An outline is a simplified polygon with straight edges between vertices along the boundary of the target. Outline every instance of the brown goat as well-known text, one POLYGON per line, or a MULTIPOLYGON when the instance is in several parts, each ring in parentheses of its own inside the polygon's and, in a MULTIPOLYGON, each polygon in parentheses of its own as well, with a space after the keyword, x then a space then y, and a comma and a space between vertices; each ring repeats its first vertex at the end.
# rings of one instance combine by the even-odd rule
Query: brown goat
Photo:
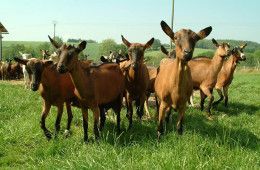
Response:
POLYGON ((224 61, 224 63, 221 70, 220 71, 217 78, 217 82, 215 86, 215 88, 217 91, 220 97, 220 99, 212 104, 215 105, 222 101, 223 99, 224 98, 225 98, 225 105, 227 108, 228 100, 228 90, 229 86, 232 82, 233 78, 233 75, 237 65, 240 61, 242 61, 246 60, 246 58, 243 52, 243 50, 246 46, 248 44, 244 44, 239 47, 235 47, 232 51, 231 53, 232 53, 228 60, 224 61), (224 93, 224 97, 223 96, 224 93))
POLYGON ((132 126, 132 121, 133 109, 132 102, 136 100, 136 110, 137 114, 141 121, 143 114, 144 103, 146 99, 146 93, 149 83, 149 75, 148 70, 145 64, 144 63, 144 53, 147 48, 151 47, 154 41, 154 38, 150 39, 146 44, 135 43, 131 43, 122 36, 121 35, 123 43, 128 47, 128 51, 129 61, 127 61, 129 68, 128 66, 126 71, 125 69, 126 89, 126 100, 127 112, 127 116, 129 120, 129 128, 133 127, 132 126))
MULTIPOLYGON (((148 118, 152 117, 150 115, 150 113, 148 109, 148 100, 150 96, 150 94, 155 92, 154 87, 154 83, 157 75, 158 69, 157 67, 149 66, 147 66, 148 71, 149 75, 149 81, 147 90, 146 95, 147 96, 144 105, 145 110, 148 117, 148 118)), ((157 111, 158 113, 158 102, 156 96, 155 97, 157 111)))
POLYGON ((10 80, 19 79, 21 78, 23 73, 22 72, 22 68, 20 64, 18 63, 13 63, 10 61, 6 62, 3 62, 2 66, 1 67, 1 74, 2 80, 10 80))
POLYGON ((76 88, 75 93, 79 100, 82 111, 83 120, 84 136, 84 140, 87 141, 88 139, 88 108, 90 108, 94 115, 94 129, 95 137, 98 138, 99 137, 99 117, 106 114, 101 113, 104 109, 100 110, 99 106, 102 106, 104 108, 108 107, 112 107, 117 114, 117 127, 120 131, 120 113, 122 101, 123 94, 125 89, 125 80, 122 72, 120 69, 118 64, 111 63, 107 64, 103 64, 99 66, 92 66, 81 61, 78 58, 79 53, 85 49, 86 45, 86 41, 83 41, 76 47, 69 45, 68 47, 66 44, 60 45, 49 37, 50 40, 53 46, 58 49, 59 61, 57 67, 58 72, 63 73, 69 72, 70 76, 75 87, 76 88))
POLYGON ((39 92, 43 99, 43 107, 41 119, 41 127, 47 139, 51 139, 51 132, 46 128, 45 124, 45 120, 47 117, 50 110, 51 106, 56 106, 58 110, 57 116, 55 124, 55 136, 57 135, 60 129, 60 123, 62 116, 64 103, 66 103, 66 107, 68 116, 67 126, 65 131, 65 135, 69 135, 71 122, 73 117, 70 103, 76 100, 76 97, 74 93, 75 88, 68 73, 66 74, 59 74, 56 69, 56 65, 51 64, 54 62, 47 60, 41 60, 33 58, 31 59, 23 59, 15 58, 16 61, 26 66, 29 73, 32 77, 31 90, 36 91, 39 89, 39 92))
POLYGON ((10 78, 10 76, 11 64, 12 66, 11 61, 7 61, 9 62, 3 62, 1 68, 0 72, 1 70, 2 80, 9 80, 10 78))
POLYGON ((198 33, 196 33, 191 30, 187 29, 183 29, 175 33, 172 30, 163 20, 161 23, 162 30, 172 39, 176 46, 176 59, 168 59, 160 64, 159 72, 156 78, 155 83, 155 92, 157 96, 160 100, 159 114, 158 129, 158 140, 163 132, 163 124, 165 117, 166 111, 173 107, 179 114, 177 125, 177 130, 179 134, 183 134, 183 119, 186 108, 186 104, 192 92, 192 83, 190 70, 187 62, 192 58, 195 45, 198 40, 203 39, 209 35, 212 30, 212 27, 208 27, 202 30, 198 33))
POLYGON ((217 48, 217 49, 213 58, 211 59, 205 57, 201 57, 195 58, 188 62, 188 66, 190 67, 192 80, 193 84, 193 89, 198 89, 200 90, 201 100, 200 105, 202 111, 204 108, 204 104, 206 97, 209 97, 209 101, 207 109, 207 115, 210 120, 211 118, 211 107, 213 100, 214 102, 214 97, 212 94, 213 88, 215 87, 217 80, 218 73, 219 73, 223 64, 225 57, 226 57, 230 55, 230 48, 229 44, 225 43, 219 44, 218 43, 215 39, 212 39, 212 43, 213 42, 217 48))

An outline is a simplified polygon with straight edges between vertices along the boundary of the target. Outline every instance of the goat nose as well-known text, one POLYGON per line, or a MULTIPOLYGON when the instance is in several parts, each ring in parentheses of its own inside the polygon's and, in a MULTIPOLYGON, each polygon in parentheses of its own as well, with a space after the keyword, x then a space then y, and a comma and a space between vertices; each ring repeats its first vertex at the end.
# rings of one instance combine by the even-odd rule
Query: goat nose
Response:
POLYGON ((67 72, 66 71, 66 69, 64 65, 62 64, 63 65, 59 65, 58 68, 58 72, 63 73, 67 72))
POLYGON ((186 55, 191 53, 191 50, 185 49, 184 48, 184 52, 186 55))

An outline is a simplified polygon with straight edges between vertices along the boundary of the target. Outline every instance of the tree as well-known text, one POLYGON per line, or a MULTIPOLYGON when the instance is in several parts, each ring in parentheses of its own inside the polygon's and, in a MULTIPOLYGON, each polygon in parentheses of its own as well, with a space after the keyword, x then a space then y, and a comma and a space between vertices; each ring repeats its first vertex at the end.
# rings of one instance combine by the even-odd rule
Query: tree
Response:
POLYGON ((154 50, 156 50, 160 49, 161 43, 159 39, 154 39, 154 41, 151 48, 154 50))
POLYGON ((16 56, 17 56, 21 55, 19 53, 19 51, 24 52, 25 52, 26 49, 24 45, 22 44, 12 44, 8 47, 4 48, 3 53, 3 59, 12 59, 16 56))
POLYGON ((102 41, 99 48, 100 48, 99 53, 100 51, 100 55, 108 55, 110 51, 116 51, 118 50, 118 46, 116 42, 112 39, 106 39, 102 41))

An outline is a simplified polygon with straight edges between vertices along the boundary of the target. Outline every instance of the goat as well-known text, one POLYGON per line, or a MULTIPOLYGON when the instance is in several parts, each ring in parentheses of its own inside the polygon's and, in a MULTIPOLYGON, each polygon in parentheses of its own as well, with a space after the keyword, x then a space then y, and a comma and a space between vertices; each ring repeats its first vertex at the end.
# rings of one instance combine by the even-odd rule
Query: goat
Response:
POLYGON ((216 105, 224 99, 222 98, 225 98, 225 105, 227 108, 228 100, 228 89, 233 79, 233 75, 237 65, 240 61, 245 61, 246 59, 246 57, 243 51, 247 44, 244 44, 239 47, 235 47, 232 51, 231 53, 232 53, 228 60, 224 61, 224 63, 217 77, 217 82, 215 86, 215 88, 217 91, 220 97, 221 98, 217 101, 212 104, 215 105, 216 105), (224 97, 223 96, 224 93, 224 97))
POLYGON ((156 96, 160 99, 159 116, 157 131, 158 137, 158 141, 163 131, 163 123, 165 118, 165 114, 172 106, 179 114, 177 124, 177 130, 179 134, 183 134, 183 121, 184 115, 186 108, 186 104, 192 92, 192 82, 190 69, 187 63, 192 57, 194 49, 196 42, 208 36, 212 30, 212 27, 208 27, 202 30, 198 33, 193 32, 192 30, 186 29, 182 29, 175 33, 172 30, 164 21, 161 21, 161 26, 163 31, 169 36, 176 46, 176 59, 168 59, 160 63, 159 71, 157 76, 155 80, 155 90, 156 96))
POLYGON ((9 60, 7 61, 2 63, 1 70, 2 80, 10 80, 11 78, 10 74, 11 68, 12 65, 11 60, 9 60))
POLYGON ((129 61, 125 62, 124 64, 128 65, 127 69, 125 70, 126 88, 126 96, 127 116, 129 121, 129 125, 128 129, 132 127, 132 120, 133 110, 132 103, 135 99, 136 105, 136 110, 137 114, 141 121, 143 114, 144 103, 146 99, 146 94, 149 83, 149 75, 148 70, 145 64, 144 63, 144 53, 147 48, 150 48, 154 41, 154 38, 150 39, 146 44, 135 43, 131 43, 122 36, 121 37, 124 44, 127 46, 128 50, 129 61))
POLYGON ((29 59, 25 59, 15 58, 16 61, 26 66, 28 71, 32 75, 31 90, 36 92, 39 88, 39 92, 42 97, 43 101, 43 106, 41 120, 41 127, 48 140, 52 138, 51 132, 46 128, 45 124, 45 120, 49 113, 51 106, 56 106, 58 110, 57 112, 57 116, 55 124, 55 135, 56 137, 60 129, 60 123, 62 116, 64 103, 66 103, 66 106, 68 118, 67 125, 66 129, 64 133, 67 137, 70 133, 70 128, 73 116, 71 109, 71 102, 77 100, 74 92, 75 88, 68 73, 62 75, 58 73, 56 69, 56 65, 53 65, 53 61, 47 60, 41 60, 34 58, 29 59))
MULTIPOLYGON (((24 85, 26 89, 29 89, 30 87, 31 78, 26 69, 26 66, 24 65, 23 64, 22 69, 24 77, 24 85)), ((20 52, 19 53, 22 57, 24 59, 28 59, 32 57, 32 55, 30 54, 28 54, 20 52)))
MULTIPOLYGON (((120 114, 122 102, 123 95, 125 88, 125 80, 122 72, 120 69, 118 64, 110 63, 106 64, 102 64, 99 66, 92 66, 83 62, 81 62, 78 58, 79 53, 85 49, 87 42, 83 41, 76 47, 69 45, 64 44, 60 45, 49 36, 49 39, 53 46, 58 49, 58 53, 59 61, 57 67, 58 73, 64 73, 68 72, 76 89, 75 93, 79 100, 83 118, 84 141, 88 141, 88 108, 92 110, 94 117, 94 133, 96 138, 99 138, 99 126, 98 128, 100 114, 101 115, 101 119, 105 119, 104 109, 100 109, 100 107, 105 108, 112 107, 117 114, 117 126, 118 132, 120 129, 120 114)), ((100 128, 104 127, 100 123, 100 128)))
POLYGON ((212 39, 213 44, 217 47, 217 49, 213 58, 211 59, 203 57, 194 58, 188 62, 188 66, 190 67, 193 86, 193 89, 199 89, 200 91, 201 100, 200 105, 202 111, 204 108, 204 104, 206 97, 209 97, 209 101, 208 106, 206 110, 208 118, 211 119, 211 107, 213 100, 214 102, 214 97, 212 94, 213 89, 215 86, 217 81, 217 77, 219 72, 220 71, 223 64, 225 58, 230 55, 230 45, 226 43, 219 44, 215 39, 212 39))
MULTIPOLYGON (((157 75, 158 69, 157 67, 149 66, 147 66, 149 77, 148 87, 146 91, 146 100, 144 104, 144 107, 148 118, 152 117, 150 115, 150 113, 148 109, 148 100, 150 96, 150 94, 155 92, 154 87, 154 83, 157 75)), ((159 108, 158 103, 156 95, 155 97, 154 95, 156 104, 157 112, 158 114, 158 106, 159 108)))
POLYGON ((43 59, 48 59, 50 55, 48 50, 40 50, 42 55, 43 59))

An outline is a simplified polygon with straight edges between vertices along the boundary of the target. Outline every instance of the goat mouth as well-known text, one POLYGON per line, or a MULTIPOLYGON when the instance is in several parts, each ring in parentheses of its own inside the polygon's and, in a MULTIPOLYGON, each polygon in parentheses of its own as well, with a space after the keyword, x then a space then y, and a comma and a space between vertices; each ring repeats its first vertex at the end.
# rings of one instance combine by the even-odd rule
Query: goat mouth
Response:
POLYGON ((67 72, 69 70, 67 68, 63 67, 58 67, 57 70, 59 73, 63 74, 67 72))
POLYGON ((37 91, 39 87, 39 84, 32 84, 31 87, 32 92, 33 91, 37 91))

